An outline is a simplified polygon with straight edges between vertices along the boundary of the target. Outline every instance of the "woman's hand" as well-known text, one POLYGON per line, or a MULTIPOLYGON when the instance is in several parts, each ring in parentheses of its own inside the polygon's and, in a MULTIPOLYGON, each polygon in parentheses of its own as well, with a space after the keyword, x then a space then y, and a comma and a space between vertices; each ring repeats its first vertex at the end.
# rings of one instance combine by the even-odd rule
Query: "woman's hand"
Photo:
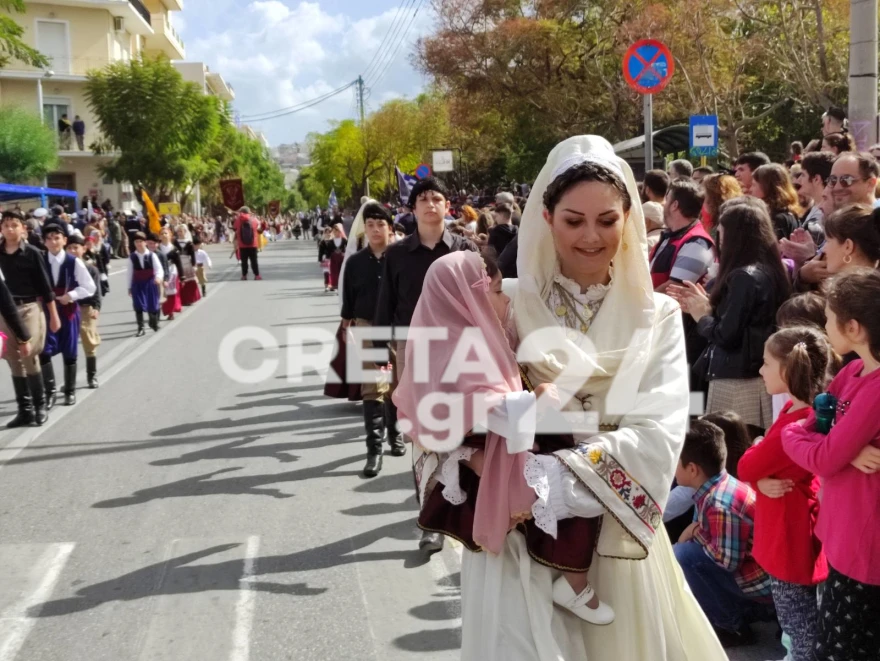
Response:
POLYGON ((537 399, 538 407, 538 416, 542 415, 549 410, 561 410, 561 402, 558 389, 556 385, 552 383, 544 383, 536 387, 534 392, 537 399))
POLYGON ((763 478, 757 482, 756 486, 761 493, 770 498, 780 498, 794 489, 794 481, 786 479, 763 478))
POLYGON ((868 444, 861 451, 857 457, 850 464, 865 474, 873 474, 880 470, 880 449, 868 444))
POLYGON ((679 543, 691 541, 694 538, 695 532, 699 525, 696 521, 692 523, 683 531, 678 540, 679 543))
POLYGON ((702 285, 692 283, 688 281, 684 281, 683 283, 670 285, 666 293, 678 301, 683 311, 693 317, 695 321, 699 321, 704 317, 712 314, 712 308, 709 297, 702 285))
POLYGON ((465 465, 473 471, 477 476, 481 476, 483 468, 484 457, 485 455, 484 451, 480 449, 473 454, 470 459, 465 462, 465 465))

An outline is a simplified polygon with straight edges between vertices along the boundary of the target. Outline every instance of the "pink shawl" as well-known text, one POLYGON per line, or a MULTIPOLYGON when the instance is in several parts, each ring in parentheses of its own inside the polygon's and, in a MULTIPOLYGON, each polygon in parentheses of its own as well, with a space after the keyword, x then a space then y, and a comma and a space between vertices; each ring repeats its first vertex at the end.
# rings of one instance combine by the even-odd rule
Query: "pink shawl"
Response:
MULTIPOLYGON (((448 445, 450 449, 457 446, 468 432, 478 426, 486 426, 485 406, 474 406, 474 401, 500 400, 503 395, 523 390, 518 366, 501 324, 489 301, 489 279, 480 256, 473 252, 454 252, 436 261, 427 272, 422 292, 411 322, 406 350, 405 368, 393 397, 401 418, 412 425, 410 435, 423 446, 425 437, 448 445), (459 416, 452 415, 448 407, 437 404, 431 411, 418 413, 419 405, 425 397, 437 393, 443 393, 462 396, 459 416), (413 341, 425 328, 442 328, 448 331, 448 339, 429 341, 427 353, 420 348, 426 344, 413 341), (459 346, 462 335, 471 334, 465 339, 480 338, 468 352, 459 346), (446 426, 442 432, 437 433, 437 419, 442 419, 446 426), (427 360, 427 379, 418 371, 427 360), (460 371, 468 363, 471 369, 457 375, 449 373, 460 371)), ((524 473, 527 453, 508 454, 505 439, 490 430, 486 437, 484 463, 475 510, 473 538, 482 547, 494 553, 500 553, 514 517, 530 512, 537 495, 526 483, 524 473)))

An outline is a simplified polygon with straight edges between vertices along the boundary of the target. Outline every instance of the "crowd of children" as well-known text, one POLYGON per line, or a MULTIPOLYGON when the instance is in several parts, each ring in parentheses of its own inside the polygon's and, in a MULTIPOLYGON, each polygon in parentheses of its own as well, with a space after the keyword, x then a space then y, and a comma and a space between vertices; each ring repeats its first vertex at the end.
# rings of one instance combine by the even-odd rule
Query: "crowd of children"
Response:
POLYGON ((694 522, 680 534, 674 551, 695 595, 725 644, 744 644, 751 639, 750 621, 777 617, 791 661, 880 659, 880 574, 874 561, 880 556, 880 529, 875 518, 880 509, 880 420, 875 413, 880 397, 880 278, 877 270, 851 270, 837 278, 828 289, 824 308, 817 293, 797 295, 779 310, 779 330, 765 343, 762 375, 768 394, 787 399, 773 425, 738 460, 735 478, 727 462, 728 452, 736 452, 736 440, 707 416, 691 424, 675 477, 680 488, 693 488, 694 522))

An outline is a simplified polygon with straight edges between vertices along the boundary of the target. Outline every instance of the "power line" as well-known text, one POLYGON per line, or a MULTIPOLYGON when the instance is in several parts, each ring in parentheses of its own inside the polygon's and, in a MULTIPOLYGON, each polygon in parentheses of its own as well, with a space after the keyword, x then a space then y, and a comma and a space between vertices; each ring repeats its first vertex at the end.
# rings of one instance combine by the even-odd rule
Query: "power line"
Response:
POLYGON ((314 106, 349 89, 357 83, 357 81, 353 81, 345 85, 332 91, 318 97, 284 109, 248 116, 242 116, 241 120, 247 122, 260 122, 290 115, 296 113, 314 106))
POLYGON ((393 53, 386 63, 384 67, 378 75, 374 77, 374 80, 369 84, 373 86, 377 85, 383 78, 395 60, 400 50, 401 46, 405 43, 413 24, 423 3, 423 0, 419 0, 419 3, 414 12, 406 28, 393 53))
POLYGON ((409 4, 409 0, 403 0, 399 6, 393 20, 384 36, 380 41, 378 46, 371 60, 362 74, 365 78, 379 55, 383 51, 382 47, 396 24, 401 13, 405 5, 409 4))
POLYGON ((402 19, 398 24, 388 42, 387 48, 383 49, 382 53, 372 71, 363 73, 365 81, 371 77, 375 77, 376 73, 385 66, 388 54, 396 50, 401 42, 405 37, 405 32, 404 27, 407 23, 407 12, 415 5, 415 0, 409 0, 403 14, 402 19))

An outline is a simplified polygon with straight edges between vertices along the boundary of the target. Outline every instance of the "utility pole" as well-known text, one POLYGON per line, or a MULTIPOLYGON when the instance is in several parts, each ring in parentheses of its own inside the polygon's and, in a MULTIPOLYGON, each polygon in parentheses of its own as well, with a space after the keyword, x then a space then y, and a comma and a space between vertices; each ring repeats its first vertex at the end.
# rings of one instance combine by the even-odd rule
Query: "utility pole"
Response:
MULTIPOLYGON (((365 119, 364 84, 363 77, 359 74, 357 81, 357 87, 359 110, 361 128, 365 146, 365 155, 367 152, 366 147, 367 133, 366 135, 365 119)), ((368 177, 365 182, 365 195, 370 196, 369 182, 368 177)))
POLYGON ((878 105, 878 11, 877 0, 850 0, 851 10, 850 35, 849 96, 848 118, 859 150, 866 150, 878 141, 878 129, 877 125, 878 105))

